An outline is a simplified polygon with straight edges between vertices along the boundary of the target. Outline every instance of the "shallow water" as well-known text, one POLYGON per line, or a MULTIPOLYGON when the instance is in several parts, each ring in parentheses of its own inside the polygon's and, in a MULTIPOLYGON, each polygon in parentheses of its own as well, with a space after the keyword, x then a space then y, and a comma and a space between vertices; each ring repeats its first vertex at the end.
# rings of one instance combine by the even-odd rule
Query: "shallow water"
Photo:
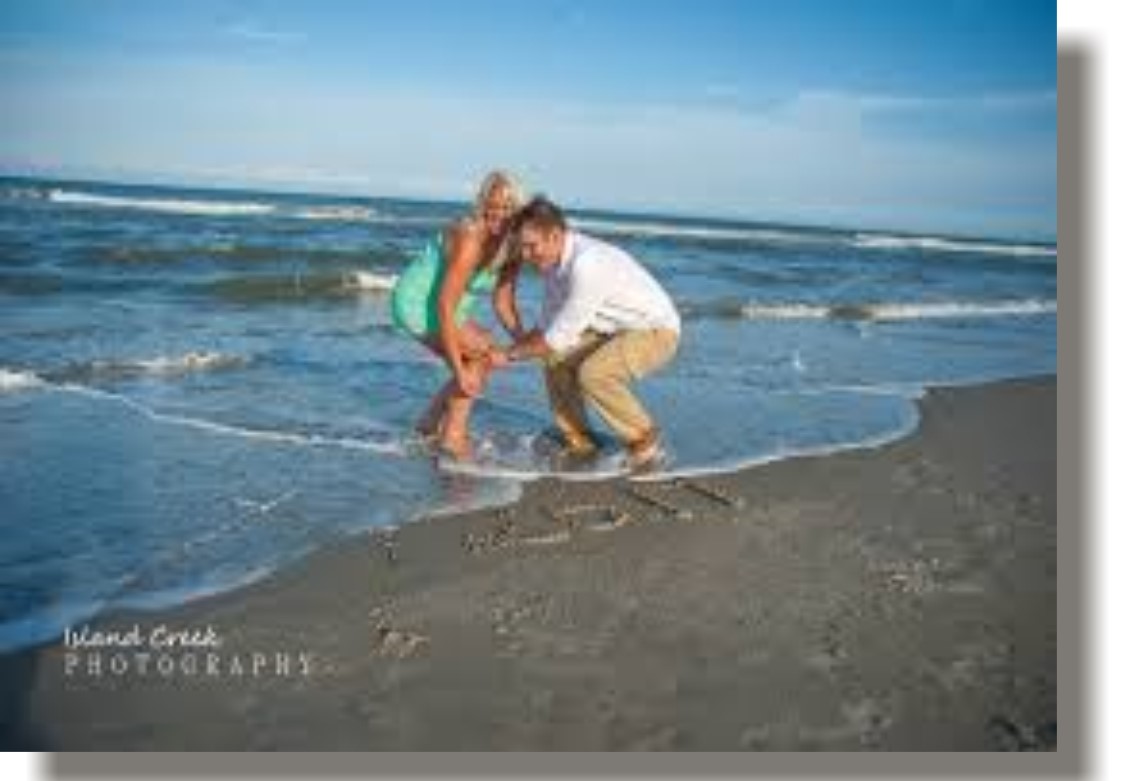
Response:
MULTIPOLYGON (((341 536, 431 513, 512 500, 540 462, 524 459, 518 474, 480 462, 474 470, 441 469, 409 437, 410 425, 444 377, 438 361, 389 327, 386 292, 410 252, 463 207, 453 204, 0 180, 0 446, 5 466, 0 479, 4 542, 0 549, 0 648, 27 644, 107 607, 164 605, 245 582, 341 536)), ((677 472, 703 472, 883 442, 906 434, 917 424, 916 400, 926 387, 1056 372, 1056 272, 1053 245, 595 213, 576 215, 579 226, 634 251, 669 289, 686 316, 683 340, 675 364, 644 383, 641 392, 664 427, 677 472)), ((539 374, 526 365, 498 375, 480 406, 473 426, 481 448, 520 448, 549 423, 539 374)), ((532 272, 520 284, 526 320, 538 313, 538 281, 532 272)))

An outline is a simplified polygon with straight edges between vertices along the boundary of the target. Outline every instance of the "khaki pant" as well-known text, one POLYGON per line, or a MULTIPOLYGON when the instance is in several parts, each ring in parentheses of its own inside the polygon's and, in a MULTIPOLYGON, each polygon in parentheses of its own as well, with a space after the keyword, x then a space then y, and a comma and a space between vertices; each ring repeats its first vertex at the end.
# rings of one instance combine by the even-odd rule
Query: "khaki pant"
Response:
POLYGON ((585 406, 587 400, 621 440, 628 444, 639 441, 653 429, 652 419, 630 389, 629 384, 668 363, 678 349, 679 333, 670 329, 622 331, 609 336, 586 330, 578 345, 565 353, 552 354, 545 364, 545 381, 556 424, 569 444, 579 447, 590 442, 590 429, 585 406))

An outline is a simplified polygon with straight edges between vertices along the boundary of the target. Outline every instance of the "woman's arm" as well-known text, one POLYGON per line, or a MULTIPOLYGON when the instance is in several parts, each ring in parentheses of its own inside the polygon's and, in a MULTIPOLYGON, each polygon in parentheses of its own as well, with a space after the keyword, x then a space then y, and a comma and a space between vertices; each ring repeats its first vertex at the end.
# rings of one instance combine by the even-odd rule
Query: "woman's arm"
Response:
POLYGON ((478 229, 468 225, 458 224, 447 232, 446 243, 445 266, 438 298, 439 341, 445 358, 461 391, 467 395, 475 396, 480 389, 470 379, 465 370, 455 317, 456 310, 467 288, 480 257, 480 241, 478 229))

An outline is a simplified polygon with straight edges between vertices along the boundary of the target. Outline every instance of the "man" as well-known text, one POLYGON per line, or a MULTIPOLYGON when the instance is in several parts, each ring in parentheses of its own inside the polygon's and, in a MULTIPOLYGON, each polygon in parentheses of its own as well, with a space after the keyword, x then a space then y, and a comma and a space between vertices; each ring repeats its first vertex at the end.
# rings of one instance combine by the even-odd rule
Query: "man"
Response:
POLYGON ((681 320, 668 294, 631 255, 612 245, 570 229, 562 210, 544 197, 536 197, 513 220, 513 236, 522 259, 541 271, 545 285, 543 328, 523 333, 514 305, 514 272, 497 301, 497 315, 516 339, 499 360, 544 359, 546 385, 555 420, 570 452, 590 455, 595 449, 584 402, 589 402, 626 447, 634 469, 652 464, 663 455, 657 426, 629 387, 633 382, 670 362, 678 347, 681 320))

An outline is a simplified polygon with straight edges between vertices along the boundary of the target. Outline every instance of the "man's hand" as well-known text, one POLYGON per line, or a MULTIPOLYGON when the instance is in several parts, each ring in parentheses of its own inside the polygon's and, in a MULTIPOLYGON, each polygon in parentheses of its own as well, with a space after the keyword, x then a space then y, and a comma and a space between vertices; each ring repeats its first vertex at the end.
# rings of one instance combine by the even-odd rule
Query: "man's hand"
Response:
POLYGON ((489 350, 487 359, 490 367, 494 369, 509 366, 512 362, 507 353, 504 349, 498 347, 494 347, 489 350))
POLYGON ((537 328, 526 333, 524 337, 513 344, 506 354, 509 361, 518 361, 536 358, 545 358, 551 351, 544 338, 542 331, 537 328))

